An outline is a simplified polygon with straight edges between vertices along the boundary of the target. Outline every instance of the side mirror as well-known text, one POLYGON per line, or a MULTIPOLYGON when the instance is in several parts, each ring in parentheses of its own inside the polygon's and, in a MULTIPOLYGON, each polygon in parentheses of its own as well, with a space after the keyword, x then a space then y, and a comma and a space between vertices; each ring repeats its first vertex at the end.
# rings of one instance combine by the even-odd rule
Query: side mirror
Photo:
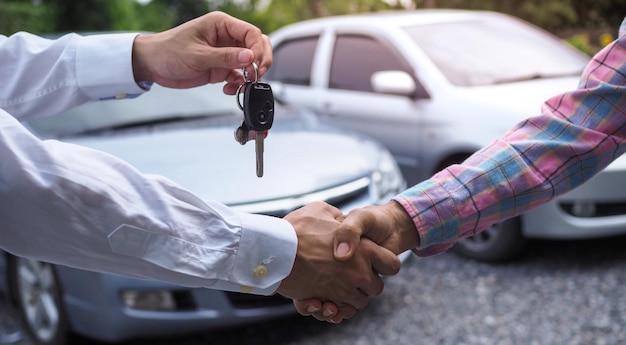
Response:
POLYGON ((373 74, 370 81, 375 92, 402 96, 411 96, 415 95, 416 89, 416 85, 412 77, 407 72, 396 70, 389 70, 387 71, 380 71, 373 74))

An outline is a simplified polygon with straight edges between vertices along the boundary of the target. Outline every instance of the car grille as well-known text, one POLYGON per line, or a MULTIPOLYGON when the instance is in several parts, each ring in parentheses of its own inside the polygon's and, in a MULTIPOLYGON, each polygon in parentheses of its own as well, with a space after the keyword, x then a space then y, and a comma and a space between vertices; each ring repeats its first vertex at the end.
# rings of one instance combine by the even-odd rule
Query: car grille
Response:
POLYGON ((244 212, 263 214, 279 217, 283 217, 290 212, 310 203, 316 201, 323 201, 341 209, 343 205, 346 205, 357 198, 361 198, 369 193, 369 187, 371 181, 369 177, 363 177, 344 184, 302 195, 285 198, 270 200, 266 200, 258 203, 237 205, 231 204, 230 206, 244 212))

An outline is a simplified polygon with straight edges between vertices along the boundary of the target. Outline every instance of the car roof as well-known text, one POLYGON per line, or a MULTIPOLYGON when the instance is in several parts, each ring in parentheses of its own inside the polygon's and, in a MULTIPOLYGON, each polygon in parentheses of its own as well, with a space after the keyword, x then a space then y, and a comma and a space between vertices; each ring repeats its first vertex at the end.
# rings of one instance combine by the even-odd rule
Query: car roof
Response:
POLYGON ((417 10, 408 10, 386 11, 367 13, 344 15, 323 17, 303 21, 289 25, 291 27, 324 27, 338 24, 345 25, 365 24, 372 26, 408 26, 421 25, 472 20, 489 17, 507 16, 503 14, 489 11, 468 10, 454 9, 419 9, 417 10))

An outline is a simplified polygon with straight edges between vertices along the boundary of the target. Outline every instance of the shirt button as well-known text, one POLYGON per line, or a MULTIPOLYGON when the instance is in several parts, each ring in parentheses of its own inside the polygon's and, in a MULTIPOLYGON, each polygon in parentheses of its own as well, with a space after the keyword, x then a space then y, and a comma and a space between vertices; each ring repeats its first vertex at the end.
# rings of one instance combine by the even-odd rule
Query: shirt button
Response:
POLYGON ((255 267, 254 272, 255 277, 260 278, 264 278, 267 274, 268 270, 266 266, 262 265, 259 265, 255 267))
POLYGON ((240 289, 241 293, 251 293, 253 291, 253 287, 242 285, 241 284, 240 289))

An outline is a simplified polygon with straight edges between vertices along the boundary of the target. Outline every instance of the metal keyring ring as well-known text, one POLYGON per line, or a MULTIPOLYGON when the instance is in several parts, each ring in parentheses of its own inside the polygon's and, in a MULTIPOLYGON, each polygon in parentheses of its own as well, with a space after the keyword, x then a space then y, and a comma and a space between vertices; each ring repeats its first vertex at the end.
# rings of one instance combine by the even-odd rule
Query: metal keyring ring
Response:
MULTIPOLYGON (((241 103, 240 96, 241 91, 244 86, 248 83, 251 83, 252 81, 248 79, 248 73, 246 69, 247 68, 243 68, 244 82, 238 88, 236 94, 236 98, 237 104, 240 109, 240 110, 244 111, 244 109, 241 103)), ((255 78, 254 83, 258 83, 258 75, 259 77, 258 67, 255 62, 252 62, 252 65, 255 71, 255 78)))
POLYGON ((245 81, 244 83, 240 84, 240 85, 237 90, 236 94, 236 98, 237 104, 240 109, 240 110, 244 111, 244 109, 241 103, 240 98, 240 94, 243 87, 246 83, 245 81))
MULTIPOLYGON (((254 62, 252 62, 252 65, 254 69, 255 73, 255 78, 254 82, 257 83, 259 79, 259 72, 257 64, 254 62)), ((248 73, 246 68, 244 68, 243 71, 244 77, 244 81, 247 82, 251 82, 251 80, 248 80, 248 73)))

